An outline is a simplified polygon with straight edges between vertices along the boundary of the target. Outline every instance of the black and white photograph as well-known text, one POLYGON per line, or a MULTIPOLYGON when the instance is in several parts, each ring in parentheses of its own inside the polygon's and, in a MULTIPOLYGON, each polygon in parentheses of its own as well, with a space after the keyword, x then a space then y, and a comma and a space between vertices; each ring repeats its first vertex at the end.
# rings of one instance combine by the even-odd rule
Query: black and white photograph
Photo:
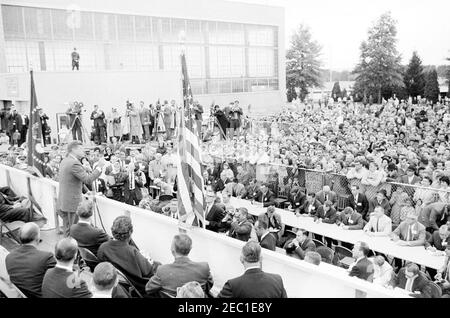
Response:
POLYGON ((419 303, 413 298, 450 298, 450 4, 448 0, 413 1, 393 0, 127 0, 0 0, 0 298, 146 298, 169 314, 214 315, 240 313, 277 314, 282 309, 299 307, 290 298, 321 306, 316 300, 350 299, 370 302, 374 299, 401 299, 419 303))

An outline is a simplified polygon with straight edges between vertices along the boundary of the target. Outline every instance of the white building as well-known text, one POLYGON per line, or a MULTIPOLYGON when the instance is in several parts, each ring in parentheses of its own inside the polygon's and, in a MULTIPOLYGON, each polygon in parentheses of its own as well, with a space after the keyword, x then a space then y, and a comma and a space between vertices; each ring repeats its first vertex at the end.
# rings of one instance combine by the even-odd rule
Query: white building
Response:
POLYGON ((34 71, 38 102, 50 117, 50 125, 56 128, 56 114, 65 112, 64 102, 83 101, 88 114, 95 103, 107 112, 114 106, 124 110, 127 98, 137 103, 141 100, 148 104, 173 98, 181 102, 180 63, 179 55, 183 46, 185 50, 194 97, 202 103, 206 112, 213 101, 217 104, 224 105, 237 99, 244 108, 249 104, 253 113, 273 112, 279 110, 285 99, 284 8, 216 0, 131 0, 127 1, 85 0, 0 0, 0 108, 8 108, 13 101, 21 111, 27 110, 29 98, 29 74, 30 66, 34 71), (71 55, 75 46, 80 55, 80 71, 72 71, 71 55))

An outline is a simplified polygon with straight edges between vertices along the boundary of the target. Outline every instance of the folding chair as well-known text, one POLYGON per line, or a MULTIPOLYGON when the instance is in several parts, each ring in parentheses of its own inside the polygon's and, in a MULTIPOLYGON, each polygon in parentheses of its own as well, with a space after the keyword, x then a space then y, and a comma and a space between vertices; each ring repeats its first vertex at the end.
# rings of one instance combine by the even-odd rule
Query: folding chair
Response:
POLYGON ((0 293, 4 295, 7 298, 27 298, 20 290, 20 289, 11 282, 5 278, 1 277, 0 278, 0 293))
POLYGON ((325 244, 323 242, 313 238, 312 240, 315 244, 317 249, 318 246, 319 247, 325 247, 325 244))
POLYGON ((442 290, 439 285, 432 281, 431 282, 430 280, 429 285, 431 289, 431 297, 434 298, 442 298, 442 290))
POLYGON ((8 236, 15 240, 18 244, 22 244, 21 243, 19 236, 14 233, 15 232, 19 230, 25 223, 21 221, 16 221, 9 223, 0 220, 0 244, 1 244, 3 236, 8 236))
POLYGON ((142 294, 136 289, 136 288, 124 274, 116 267, 117 272, 119 280, 119 284, 127 291, 128 295, 132 298, 143 298, 142 294))
POLYGON ((350 268, 349 267, 354 261, 353 254, 351 250, 345 247, 333 244, 332 246, 336 256, 337 256, 339 266, 346 268, 350 268))
POLYGON ((318 246, 320 247, 316 248, 316 252, 320 254, 321 256, 322 261, 329 264, 333 264, 334 256, 334 252, 331 248, 324 246, 318 246))
POLYGON ((79 252, 81 257, 89 268, 91 269, 91 272, 93 272, 96 266, 96 265, 100 263, 100 261, 89 249, 81 247, 78 247, 79 252))

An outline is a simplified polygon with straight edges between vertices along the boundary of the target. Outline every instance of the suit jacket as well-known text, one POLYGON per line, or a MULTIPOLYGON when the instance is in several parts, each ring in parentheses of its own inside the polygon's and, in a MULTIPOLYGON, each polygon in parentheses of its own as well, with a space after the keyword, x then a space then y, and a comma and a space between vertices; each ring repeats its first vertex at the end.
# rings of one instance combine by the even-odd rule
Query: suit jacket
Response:
POLYGON ((365 219, 368 220, 370 217, 370 213, 374 211, 375 207, 380 206, 384 208, 385 214, 389 216, 391 212, 391 207, 388 200, 386 198, 381 201, 381 205, 378 201, 376 197, 369 201, 369 208, 368 212, 370 212, 365 215, 365 219))
POLYGON ((364 193, 359 193, 357 198, 357 202, 355 204, 355 199, 352 193, 350 197, 349 198, 349 206, 351 207, 355 210, 362 215, 363 218, 366 218, 366 216, 369 210, 369 203, 367 198, 364 193))
POLYGON ((287 254, 303 260, 306 252, 309 251, 316 251, 316 247, 314 242, 310 239, 308 238, 303 241, 297 249, 292 243, 293 239, 295 238, 290 238, 285 244, 283 248, 285 249, 287 254))
POLYGON ((222 222, 221 222, 226 215, 226 213, 225 208, 223 204, 219 203, 220 204, 215 204, 211 206, 211 207, 208 213, 207 211, 206 220, 210 222, 208 223, 210 224, 206 225, 206 229, 216 232, 220 232, 219 231, 222 227, 222 222))
POLYGON ((231 228, 229 232, 229 236, 245 242, 249 240, 250 236, 253 226, 248 220, 246 220, 240 223, 236 222, 232 222, 231 224, 231 228))
POLYGON ((261 247, 264 248, 274 251, 275 251, 276 247, 277 239, 273 233, 269 232, 261 239, 260 238, 260 242, 259 242, 261 247))
POLYGON ((146 292, 150 294, 162 291, 174 296, 177 294, 177 287, 180 287, 189 282, 194 281, 198 282, 203 286, 206 293, 210 290, 213 285, 213 280, 208 263, 206 262, 192 262, 187 256, 176 258, 173 263, 159 266, 155 273, 145 287, 146 292))
POLYGON ((62 268, 57 267, 48 269, 44 277, 42 287, 42 298, 91 298, 92 295, 87 286, 86 282, 84 280, 80 280, 74 279, 78 274, 74 272, 70 272, 62 268), (68 282, 72 282, 73 286, 69 286, 68 282))
POLYGON ((282 230, 283 224, 281 220, 281 216, 275 211, 270 218, 267 212, 265 212, 263 213, 258 216, 258 220, 265 221, 263 222, 267 223, 269 228, 272 227, 273 229, 277 229, 282 230))
POLYGON ((392 220, 387 216, 385 215, 379 218, 375 217, 370 217, 369 222, 365 225, 364 230, 371 231, 378 233, 385 233, 383 234, 389 235, 392 231, 392 220))
POLYGON ((99 110, 98 112, 93 111, 91 114, 91 120, 95 121, 94 122, 94 127, 101 127, 105 126, 105 115, 103 111, 99 110), (95 114, 100 114, 99 117, 95 118, 94 117, 95 114))
POLYGON ((107 242, 110 238, 104 231, 89 224, 85 223, 80 223, 80 222, 72 225, 70 229, 70 236, 74 238, 78 242, 78 246, 89 249, 94 255, 97 255, 98 249, 102 243, 107 242))
POLYGON ((56 263, 52 253, 39 250, 35 247, 31 245, 23 245, 14 249, 7 255, 5 260, 6 268, 12 283, 16 285, 27 297, 31 298, 38 297, 42 297, 41 289, 44 276, 47 270, 54 267, 56 263))
POLYGON ((373 281, 374 269, 373 263, 366 257, 365 257, 357 261, 357 262, 352 268, 349 274, 350 276, 354 276, 361 279, 372 282, 373 281))
MULTIPOLYGON (((415 278, 412 287, 412 293, 413 293, 419 290, 420 294, 411 294, 411 296, 421 298, 431 298, 431 293, 432 295, 430 284, 429 286, 429 281, 425 278, 419 273, 418 277, 415 278)), ((394 287, 398 287, 404 289, 405 289, 407 281, 405 274, 405 268, 401 268, 397 275, 394 276, 392 283, 394 287)))
POLYGON ((124 274, 141 293, 145 293, 145 286, 150 278, 154 273, 158 265, 156 262, 152 265, 139 251, 136 247, 131 245, 127 242, 114 240, 110 240, 100 245, 97 255, 100 261, 107 261, 111 263, 124 274))
MULTIPOLYGON (((417 246, 424 245, 425 243, 426 235, 425 226, 418 222, 415 222, 412 226, 409 240, 408 240, 412 246, 417 246)), ((409 225, 405 222, 407 221, 404 221, 400 223, 400 224, 393 232, 393 234, 397 235, 400 239, 406 241, 406 240, 408 236, 408 231, 409 225)))
POLYGON ((7 114, 8 124, 8 129, 6 129, 10 132, 14 132, 16 130, 21 131, 23 123, 22 122, 22 118, 20 114, 16 112, 15 112, 14 116, 11 112, 8 116, 7 114))
POLYGON ((309 213, 313 215, 314 215, 318 212, 317 211, 321 206, 320 202, 318 200, 314 200, 313 204, 311 205, 309 201, 306 200, 302 206, 301 205, 299 213, 305 214, 309 213))
POLYGON ((246 188, 246 193, 244 197, 244 199, 246 199, 250 200, 255 198, 256 196, 260 191, 260 187, 257 185, 248 185, 246 188))
POLYGON ((315 216, 320 219, 322 219, 322 222, 325 223, 334 224, 338 218, 338 215, 336 210, 332 207, 325 213, 324 208, 324 206, 320 206, 317 210, 316 214, 315 216))
POLYGON ((306 195, 302 192, 301 191, 297 191, 295 194, 291 194, 289 197, 289 201, 291 204, 293 209, 300 209, 303 204, 304 204, 306 199, 306 195))
POLYGON ((416 184, 421 182, 421 177, 414 175, 414 176, 411 183, 409 182, 408 177, 407 175, 404 175, 400 177, 399 176, 398 181, 399 183, 410 184, 416 184))
POLYGON ((248 270, 242 275, 226 282, 218 296, 218 298, 287 298, 287 296, 281 276, 277 274, 265 273, 261 269, 255 268, 248 270))
POLYGON ((434 231, 431 237, 431 245, 435 247, 438 250, 445 251, 447 247, 447 245, 450 245, 450 238, 447 238, 444 242, 441 238, 437 229, 436 231, 434 231), (442 244, 445 243, 447 244, 442 244))
MULTIPOLYGON (((330 191, 328 194, 328 200, 332 202, 334 206, 336 204, 337 204, 338 197, 336 193, 334 191, 330 191)), ((316 194, 316 199, 322 203, 323 205, 325 201, 325 192, 322 190, 316 194)))
POLYGON ((100 176, 101 172, 96 169, 90 174, 87 173, 80 161, 69 155, 63 159, 60 165, 59 176, 59 192, 57 204, 58 210, 66 212, 74 213, 82 199, 82 183, 89 184, 100 176))
POLYGON ((195 107, 197 108, 194 108, 195 120, 199 120, 201 121, 203 120, 202 115, 203 111, 204 113, 203 106, 199 104, 195 107))
POLYGON ((244 184, 238 183, 235 185, 232 184, 234 183, 229 183, 225 185, 225 187, 224 191, 233 196, 233 197, 237 197, 240 196, 241 198, 245 196, 246 192, 244 184))
POLYGON ((263 207, 274 205, 274 201, 276 197, 274 193, 272 191, 268 190, 265 195, 263 194, 261 190, 260 191, 259 190, 254 198, 255 201, 264 203, 263 204, 263 207))
POLYGON ((347 217, 344 213, 339 214, 338 221, 342 222, 345 225, 349 227, 349 230, 359 230, 363 229, 364 225, 364 221, 361 215, 362 214, 356 213, 358 212, 354 212, 349 216, 351 217, 347 217))

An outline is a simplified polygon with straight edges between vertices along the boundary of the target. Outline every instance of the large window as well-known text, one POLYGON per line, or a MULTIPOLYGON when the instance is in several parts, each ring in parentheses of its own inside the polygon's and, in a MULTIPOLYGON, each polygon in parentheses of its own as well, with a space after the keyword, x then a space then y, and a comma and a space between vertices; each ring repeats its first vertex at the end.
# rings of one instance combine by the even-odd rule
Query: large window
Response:
POLYGON ((52 14, 53 29, 54 39, 57 40, 73 40, 73 31, 74 19, 73 15, 68 13, 64 10, 52 10, 51 14, 52 14))
POLYGON ((245 76, 245 52, 244 48, 234 47, 211 46, 209 50, 209 57, 210 75, 212 78, 235 77, 240 77, 245 76))
POLYGON ((13 6, 2 6, 3 27, 6 39, 21 39, 25 37, 23 26, 22 8, 13 6))
POLYGON ((275 32, 276 28, 272 27, 260 26, 249 26, 248 29, 248 39, 249 45, 256 46, 274 46, 276 45, 275 40, 275 32))
POLYGON ((270 77, 275 76, 275 66, 274 49, 250 48, 249 51, 249 73, 250 77, 258 77, 265 76, 270 77))
POLYGON ((116 26, 115 15, 108 14, 94 13, 95 27, 95 36, 97 40, 104 41, 116 41, 116 26))
POLYGON ((134 39, 134 31, 133 16, 123 15, 118 15, 117 18, 118 18, 117 22, 118 28, 118 37, 119 41, 133 41, 134 39))
POLYGON ((94 35, 93 18, 92 13, 88 12, 81 12, 80 14, 79 23, 74 27, 75 40, 94 40, 94 35))
POLYGON ((26 43, 21 41, 5 41, 5 51, 8 68, 8 72, 25 72, 28 70, 27 66, 26 43))
POLYGON ((51 28, 51 15, 50 10, 46 9, 42 9, 30 8, 25 7, 24 10, 25 26, 27 39, 52 39, 51 28))
POLYGON ((142 44, 136 44, 136 57, 138 70, 158 70, 159 66, 158 53, 158 47, 151 44, 142 44))
POLYGON ((151 18, 150 17, 140 16, 136 16, 135 18, 136 38, 137 41, 150 41, 152 38, 151 22, 151 18))

